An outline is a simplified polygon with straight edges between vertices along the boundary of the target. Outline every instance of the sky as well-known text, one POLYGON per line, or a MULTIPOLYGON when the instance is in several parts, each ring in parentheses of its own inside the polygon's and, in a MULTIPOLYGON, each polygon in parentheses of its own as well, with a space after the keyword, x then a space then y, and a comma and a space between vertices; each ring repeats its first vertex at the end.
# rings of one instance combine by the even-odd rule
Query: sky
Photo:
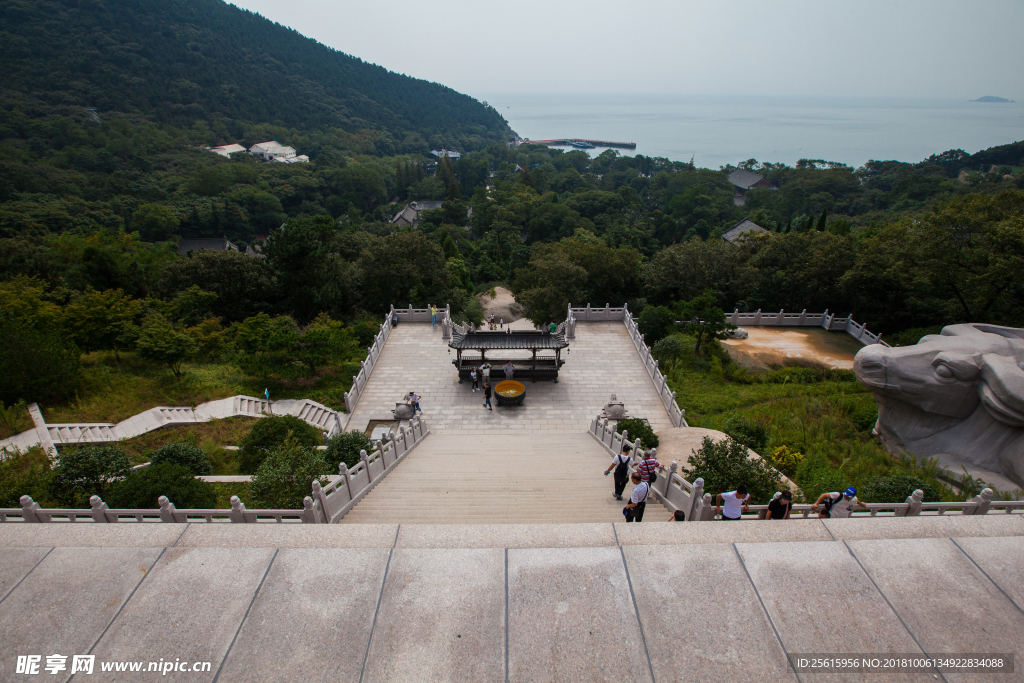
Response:
POLYGON ((631 0, 555 0, 481 1, 457 0, 362 2, 330 0, 239 0, 234 3, 339 50, 399 73, 440 83, 474 96, 492 93, 574 93, 973 98, 988 94, 1024 101, 1024 78, 1020 50, 1024 18, 1024 0, 631 0))

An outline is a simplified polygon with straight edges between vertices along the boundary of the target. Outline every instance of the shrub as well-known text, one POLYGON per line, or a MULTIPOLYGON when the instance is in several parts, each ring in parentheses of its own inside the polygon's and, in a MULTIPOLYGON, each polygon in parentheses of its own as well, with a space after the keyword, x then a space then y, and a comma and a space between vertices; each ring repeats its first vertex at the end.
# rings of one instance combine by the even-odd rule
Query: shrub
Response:
POLYGON ((797 467, 804 458, 804 454, 798 451, 791 450, 788 446, 783 445, 773 450, 767 458, 772 466, 781 471, 790 475, 794 473, 797 467))
POLYGON ((255 474, 268 453, 280 447, 290 435, 303 447, 314 448, 322 443, 322 433, 314 427, 294 416, 269 416, 256 421, 249 433, 242 439, 238 453, 239 459, 239 471, 243 474, 255 474))
POLYGON ((858 492, 858 498, 866 502, 887 503, 901 503, 917 489, 922 489, 925 501, 942 501, 942 495, 935 486, 919 478, 908 475, 895 475, 897 476, 875 477, 871 478, 858 492))
POLYGON ((196 444, 187 442, 173 442, 165 445, 158 450, 151 459, 150 465, 154 466, 167 463, 182 466, 190 470, 193 475, 209 475, 212 470, 212 464, 207 454, 196 444))
POLYGON ((329 481, 325 475, 330 472, 330 467, 322 456, 321 452, 302 445, 295 437, 289 436, 281 446, 273 450, 263 461, 250 483, 250 492, 255 505, 262 508, 285 509, 302 509, 304 497, 311 494, 313 481, 318 479, 323 486, 329 481))
POLYGON ((722 431, 732 438, 761 455, 767 445, 769 435, 764 423, 739 415, 734 415, 727 420, 722 431))
POLYGON ((132 471, 131 463, 121 448, 111 444, 103 444, 68 448, 58 455, 50 488, 52 498, 61 503, 73 507, 89 507, 88 502, 90 496, 95 495, 102 497, 115 480, 122 479, 132 471))
POLYGON ((673 328, 676 316, 670 309, 662 306, 646 306, 641 313, 637 320, 639 330, 645 337, 645 341, 648 345, 652 345, 664 338, 673 328))
POLYGON ((656 359, 662 363, 679 358, 684 352, 684 346, 680 338, 676 335, 671 335, 663 338, 656 342, 652 347, 652 354, 656 359))
POLYGON ((628 438, 632 441, 639 438, 644 448, 656 448, 659 444, 659 440, 657 436, 646 419, 636 418, 629 418, 627 419, 619 420, 616 426, 616 432, 621 434, 624 429, 628 434, 628 438))
POLYGON ((337 434, 328 440, 325 460, 332 469, 332 472, 338 472, 340 463, 344 462, 349 469, 360 461, 360 450, 366 450, 368 454, 373 446, 372 441, 362 432, 354 430, 337 434))
POLYGON ((165 496, 178 508, 211 508, 215 506, 217 496, 214 488, 211 484, 195 478, 189 467, 169 462, 165 462, 133 471, 124 479, 113 484, 104 500, 112 508, 159 508, 159 496, 165 496))
POLYGON ((750 458, 744 445, 731 438, 716 443, 709 437, 704 437, 701 448, 693 453, 689 459, 690 468, 684 470, 686 478, 691 482, 698 478, 704 478, 704 491, 714 496, 720 493, 733 490, 743 484, 751 496, 751 502, 764 504, 770 501, 775 492, 781 490, 782 486, 778 473, 764 461, 750 458))

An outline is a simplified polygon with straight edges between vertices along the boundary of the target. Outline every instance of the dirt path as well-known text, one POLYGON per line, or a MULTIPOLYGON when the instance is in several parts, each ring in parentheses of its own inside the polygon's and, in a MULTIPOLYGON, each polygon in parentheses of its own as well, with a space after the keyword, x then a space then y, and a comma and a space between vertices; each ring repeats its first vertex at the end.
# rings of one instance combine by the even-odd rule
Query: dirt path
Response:
POLYGON ((515 301, 513 294, 507 289, 502 287, 495 287, 495 298, 491 298, 489 291, 478 295, 478 299, 484 312, 485 322, 493 314, 496 322, 501 319, 508 323, 518 320, 522 317, 522 306, 515 301))

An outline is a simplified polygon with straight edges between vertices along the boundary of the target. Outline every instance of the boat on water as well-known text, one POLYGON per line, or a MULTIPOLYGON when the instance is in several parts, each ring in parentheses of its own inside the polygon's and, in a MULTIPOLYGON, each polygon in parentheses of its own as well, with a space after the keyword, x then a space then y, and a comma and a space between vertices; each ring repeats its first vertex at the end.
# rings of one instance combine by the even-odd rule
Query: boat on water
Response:
POLYGON ((571 146, 577 149, 593 149, 595 146, 585 141, 570 141, 571 146))

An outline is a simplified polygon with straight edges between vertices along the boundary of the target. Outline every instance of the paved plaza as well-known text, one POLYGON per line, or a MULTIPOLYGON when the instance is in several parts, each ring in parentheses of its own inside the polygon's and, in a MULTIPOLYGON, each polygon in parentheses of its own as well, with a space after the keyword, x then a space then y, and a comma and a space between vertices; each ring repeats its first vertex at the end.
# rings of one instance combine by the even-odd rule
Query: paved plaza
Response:
POLYGON ((694 524, 440 525, 4 524, 0 534, 0 680, 67 680, 69 671, 32 677, 13 673, 17 655, 95 654, 96 672, 75 681, 194 681, 413 682, 594 681, 674 683, 678 681, 1024 681, 1024 515, 720 522, 694 524), (795 674, 786 667, 786 654, 956 653, 1013 653, 1014 673, 957 675, 946 673, 795 674), (147 663, 160 661, 211 662, 209 672, 166 675, 144 671, 147 663), (102 662, 143 661, 142 673, 101 673, 102 662))
MULTIPOLYGON (((673 426, 623 324, 619 322, 577 323, 576 339, 572 340, 557 384, 549 381, 525 382, 526 396, 522 407, 495 407, 493 412, 484 411, 482 393, 472 393, 469 381, 459 385, 456 369, 451 362, 455 354, 441 337, 441 328, 421 323, 399 324, 389 337, 349 422, 348 428, 363 430, 372 419, 391 419, 394 407, 409 391, 415 390, 422 395, 421 405, 431 430, 435 434, 459 430, 478 430, 496 434, 548 433, 583 433, 613 393, 624 402, 632 417, 647 417, 655 431, 673 426)), ((493 384, 505 376, 496 366, 492 371, 493 384)), ((516 327, 532 328, 528 320, 515 323, 516 327)))
MULTIPOLYGON (((411 390, 418 391, 431 435, 344 517, 342 523, 459 524, 621 522, 624 502, 614 500, 612 477, 602 475, 612 458, 587 432, 588 426, 613 393, 624 402, 632 416, 647 418, 656 431, 673 426, 622 322, 579 323, 558 382, 525 380, 526 394, 523 406, 499 407, 493 398, 494 411, 484 410, 482 392, 473 392, 469 382, 460 383, 440 327, 423 324, 401 324, 392 331, 350 421, 349 429, 365 429, 370 420, 389 419, 396 402, 411 390)), ((652 496, 644 519, 664 520, 669 512, 652 496)), ((513 329, 533 329, 528 320, 514 322, 513 329)), ((497 366, 492 372, 492 385, 505 376, 497 366)), ((624 495, 627 500, 633 485, 628 484, 624 495)))

